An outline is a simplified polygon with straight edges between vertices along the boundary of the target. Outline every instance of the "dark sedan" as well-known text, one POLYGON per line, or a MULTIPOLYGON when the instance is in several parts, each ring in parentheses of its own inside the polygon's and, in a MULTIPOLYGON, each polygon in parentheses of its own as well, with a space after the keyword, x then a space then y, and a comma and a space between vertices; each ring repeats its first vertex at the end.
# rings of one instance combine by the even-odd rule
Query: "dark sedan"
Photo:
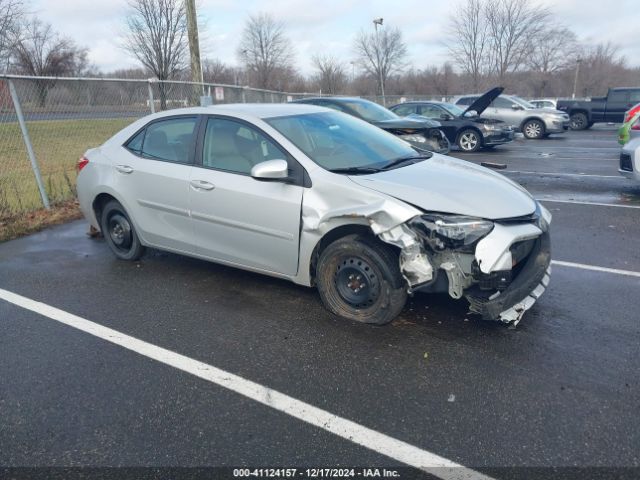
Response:
POLYGON ((450 143, 446 136, 440 128, 440 122, 421 117, 409 118, 400 117, 391 111, 373 102, 361 98, 341 97, 319 97, 296 100, 292 103, 303 103, 326 107, 349 114, 366 121, 399 137, 406 141, 416 148, 446 155, 450 150, 450 143))
POLYGON ((452 144, 456 144, 464 152, 474 152, 484 147, 490 147, 511 142, 514 137, 514 129, 502 121, 484 118, 479 116, 486 107, 503 89, 498 88, 484 95, 465 110, 455 105, 447 103, 434 101, 423 101, 407 102, 390 107, 391 111, 401 116, 420 115, 424 117, 441 121, 441 129, 452 144))

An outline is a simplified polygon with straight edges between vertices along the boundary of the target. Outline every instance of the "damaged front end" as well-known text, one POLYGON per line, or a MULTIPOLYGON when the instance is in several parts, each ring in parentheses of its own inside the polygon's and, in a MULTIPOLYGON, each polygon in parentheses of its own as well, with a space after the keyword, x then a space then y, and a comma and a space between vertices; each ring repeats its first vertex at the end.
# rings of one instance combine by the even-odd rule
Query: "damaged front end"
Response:
POLYGON ((549 228, 551 214, 538 203, 535 214, 522 217, 492 221, 465 216, 428 213, 414 217, 407 222, 379 234, 382 240, 400 248, 400 268, 408 284, 409 292, 448 292, 451 297, 457 299, 464 297, 470 302, 470 312, 481 315, 485 320, 496 320, 516 325, 545 290, 549 282, 550 268, 550 251, 549 228))

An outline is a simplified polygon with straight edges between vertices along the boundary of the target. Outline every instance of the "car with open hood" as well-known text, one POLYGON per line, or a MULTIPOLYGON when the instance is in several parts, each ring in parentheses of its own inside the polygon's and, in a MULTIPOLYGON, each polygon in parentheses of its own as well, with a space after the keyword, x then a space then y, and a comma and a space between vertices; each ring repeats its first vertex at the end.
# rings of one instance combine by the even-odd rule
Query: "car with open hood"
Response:
MULTIPOLYGON (((550 271, 550 213, 521 186, 493 171, 465 161, 416 149, 397 137, 355 117, 321 107, 298 104, 232 104, 164 111, 139 119, 96 148, 88 150, 78 163, 77 191, 80 208, 93 228, 100 230, 106 243, 119 260, 140 260, 147 246, 285 279, 317 289, 326 309, 349 320, 377 324, 388 323, 400 313, 409 294, 441 292, 468 301, 470 311, 486 319, 516 324, 547 288, 550 271)), ((244 302, 242 290, 234 301, 244 302)))
POLYGON ((503 87, 496 87, 483 95, 465 109, 459 107, 451 103, 432 101, 408 101, 388 108, 400 116, 418 115, 440 121, 441 125, 440 129, 444 132, 451 144, 457 145, 464 152, 474 152, 487 147, 492 147, 513 141, 514 135, 514 129, 502 121, 481 117, 482 113, 492 101, 502 93, 503 87))
POLYGON ((441 128, 440 122, 417 116, 410 118, 404 118, 394 113, 388 109, 376 103, 362 98, 344 97, 312 97, 294 101, 290 103, 299 103, 310 104, 330 108, 357 117, 397 136, 417 148, 443 154, 449 153, 450 147, 449 141, 441 128))
MULTIPOLYGON (((500 120, 512 126, 518 131, 522 132, 526 139, 539 139, 552 134, 563 133, 569 128, 570 120, 567 114, 558 110, 547 108, 538 108, 521 98, 513 95, 507 95, 501 94, 486 106, 482 114, 484 118, 500 120)), ((481 95, 465 95, 454 97, 453 102, 462 108, 469 106, 481 97, 481 95)))

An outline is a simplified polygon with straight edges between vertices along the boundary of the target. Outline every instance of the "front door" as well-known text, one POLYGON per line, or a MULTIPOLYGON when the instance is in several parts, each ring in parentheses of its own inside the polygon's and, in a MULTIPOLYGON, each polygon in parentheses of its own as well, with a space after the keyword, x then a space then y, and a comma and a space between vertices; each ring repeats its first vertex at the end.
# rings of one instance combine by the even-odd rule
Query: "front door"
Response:
POLYGON ((250 176, 251 168, 261 162, 274 159, 283 159, 293 162, 282 148, 255 127, 237 120, 223 117, 209 117, 196 161, 191 177, 190 188, 191 215, 194 223, 195 236, 200 254, 230 263, 287 275, 294 275, 297 271, 300 222, 303 187, 278 181, 259 181, 250 176))

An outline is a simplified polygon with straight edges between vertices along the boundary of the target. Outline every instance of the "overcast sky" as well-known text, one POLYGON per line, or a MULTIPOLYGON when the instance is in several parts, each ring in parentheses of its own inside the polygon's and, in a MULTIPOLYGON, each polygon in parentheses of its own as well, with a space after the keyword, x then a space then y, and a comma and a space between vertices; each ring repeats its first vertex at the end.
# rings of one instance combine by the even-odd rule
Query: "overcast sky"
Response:
MULTIPOLYGON (((311 73, 310 56, 317 52, 330 53, 344 59, 347 64, 352 58, 352 39, 360 29, 373 29, 372 18, 383 17, 385 26, 399 26, 409 47, 410 60, 416 68, 439 65, 447 59, 443 36, 448 16, 460 1, 411 0, 199 0, 198 12, 204 21, 201 46, 207 57, 220 59, 230 64, 236 64, 236 45, 245 20, 250 12, 265 11, 285 22, 288 34, 295 47, 297 63, 304 73, 311 73)), ((56 29, 71 37, 80 45, 88 47, 90 60, 104 71, 139 66, 118 45, 125 30, 126 0, 33 0, 33 11, 41 18, 53 24, 56 29)), ((612 3, 599 0, 540 0, 540 4, 547 5, 552 9, 555 18, 563 22, 577 33, 581 41, 588 43, 610 41, 619 45, 630 65, 640 65, 640 41, 637 27, 640 23, 640 11, 637 7, 637 0, 618 0, 612 3)))

